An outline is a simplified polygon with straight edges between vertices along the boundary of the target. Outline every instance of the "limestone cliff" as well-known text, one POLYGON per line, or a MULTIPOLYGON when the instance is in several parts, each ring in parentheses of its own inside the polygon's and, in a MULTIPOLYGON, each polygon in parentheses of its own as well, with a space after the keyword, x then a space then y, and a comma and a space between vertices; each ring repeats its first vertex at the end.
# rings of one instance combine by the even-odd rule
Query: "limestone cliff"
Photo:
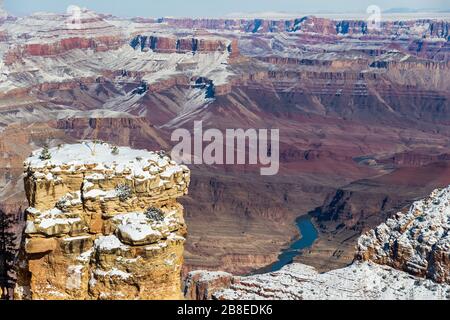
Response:
POLYGON ((164 154, 108 145, 96 142, 85 142, 74 145, 63 145, 49 150, 44 148, 35 152, 25 162, 25 188, 30 207, 26 210, 27 222, 22 250, 18 282, 15 294, 17 299, 180 299, 184 236, 187 232, 183 217, 183 206, 177 202, 177 198, 187 194, 190 177, 189 169, 184 166, 179 166, 164 154))

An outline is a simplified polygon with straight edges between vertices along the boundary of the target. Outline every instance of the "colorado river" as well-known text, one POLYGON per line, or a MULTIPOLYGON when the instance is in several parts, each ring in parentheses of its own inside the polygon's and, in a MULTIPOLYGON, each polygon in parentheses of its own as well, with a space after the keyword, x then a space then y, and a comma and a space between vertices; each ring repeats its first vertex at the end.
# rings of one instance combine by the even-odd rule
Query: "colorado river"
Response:
POLYGON ((312 246, 314 242, 318 237, 318 233, 315 227, 312 223, 309 216, 303 216, 296 219, 296 224, 299 230, 300 234, 300 238, 292 243, 289 248, 282 251, 278 258, 278 261, 271 265, 269 271, 277 271, 286 265, 292 263, 295 257, 299 254, 301 250, 312 246))

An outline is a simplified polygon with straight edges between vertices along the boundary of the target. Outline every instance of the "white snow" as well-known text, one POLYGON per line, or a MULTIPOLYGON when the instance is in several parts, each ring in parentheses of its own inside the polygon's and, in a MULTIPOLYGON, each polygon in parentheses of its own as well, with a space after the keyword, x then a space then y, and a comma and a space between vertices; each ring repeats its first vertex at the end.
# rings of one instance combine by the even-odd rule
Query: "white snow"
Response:
POLYGON ((152 227, 146 224, 129 224, 125 225, 120 225, 119 228, 121 234, 125 234, 133 241, 141 241, 151 236, 153 236, 156 238, 161 238, 162 236, 161 232, 160 232, 156 230, 152 229, 152 227))
POLYGON ((38 224, 40 228, 45 229, 56 226, 57 225, 71 225, 78 222, 82 222, 80 218, 43 218, 39 224, 38 224))
POLYGON ((87 192, 83 195, 85 199, 94 199, 99 197, 102 198, 113 198, 117 196, 116 190, 111 190, 105 191, 98 189, 93 189, 87 192))
POLYGON ((88 140, 78 144, 65 144, 61 146, 50 149, 51 159, 47 160, 42 160, 39 158, 42 148, 33 152, 32 156, 24 162, 32 168, 42 168, 48 166, 68 166, 72 165, 80 167, 84 165, 97 165, 101 164, 106 168, 115 168, 118 164, 125 169, 131 169, 136 166, 142 169, 143 162, 150 161, 155 164, 160 158, 156 153, 145 150, 138 150, 127 147, 119 147, 119 154, 115 155, 111 154, 112 146, 106 143, 95 143, 88 140), (140 165, 136 158, 140 158, 144 159, 140 165))
POLYGON ((106 271, 98 269, 94 270, 94 274, 98 276, 105 277, 116 277, 120 278, 124 280, 128 279, 133 276, 132 275, 132 274, 116 269, 118 268, 113 268, 112 270, 106 271))
POLYGON ((78 262, 83 263, 88 263, 90 260, 94 252, 94 248, 92 248, 87 251, 82 253, 77 259, 78 262))
MULTIPOLYGON (((89 175, 84 178, 87 180, 103 180, 105 179, 105 175, 100 173, 96 173, 89 175)), ((104 171, 104 167, 102 164, 101 168, 99 163, 99 166, 96 167, 95 170, 99 170, 103 169, 104 171), (100 167, 101 169, 98 168, 100 167)))
POLYGON ((133 212, 134 213, 121 214, 114 217, 113 220, 119 222, 120 224, 118 228, 121 234, 124 235, 131 240, 136 242, 146 240, 144 239, 150 238, 159 239, 163 237, 161 230, 164 229, 168 230, 166 225, 171 223, 173 219, 168 216, 163 222, 159 223, 151 220, 143 213, 133 212))
POLYGON ((34 222, 30 221, 27 221, 26 224, 25 233, 28 234, 37 233, 37 230, 35 226, 34 222))
POLYGON ((175 241, 183 241, 187 240, 185 238, 181 236, 176 234, 177 233, 171 233, 167 238, 168 240, 175 241))
POLYGON ((74 241, 78 240, 89 239, 92 237, 88 235, 82 235, 84 236, 68 237, 63 239, 63 241, 68 242, 74 241))
POLYGON ((167 247, 167 243, 165 242, 161 242, 159 243, 150 245, 145 247, 146 250, 151 251, 155 251, 155 250, 157 251, 163 249, 167 247))
POLYGON ((270 299, 288 299, 321 300, 325 299, 340 300, 389 300, 394 299, 411 300, 434 299, 450 299, 450 286, 445 284, 437 284, 429 280, 412 276, 404 272, 388 267, 366 262, 367 263, 355 263, 348 267, 319 274, 313 267, 296 263, 289 265, 277 272, 238 278, 238 282, 230 287, 232 288, 221 290, 213 295, 218 298, 237 300, 270 299))
POLYGON ((128 246, 127 246, 120 241, 115 235, 111 235, 107 236, 101 236, 97 239, 95 240, 94 244, 96 249, 107 251, 118 249, 124 250, 128 250, 128 246))

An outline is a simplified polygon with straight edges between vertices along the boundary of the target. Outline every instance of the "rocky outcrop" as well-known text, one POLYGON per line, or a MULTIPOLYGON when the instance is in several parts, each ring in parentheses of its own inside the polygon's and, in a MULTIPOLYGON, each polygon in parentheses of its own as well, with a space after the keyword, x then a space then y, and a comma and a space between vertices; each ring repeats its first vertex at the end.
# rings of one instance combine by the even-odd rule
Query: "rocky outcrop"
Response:
POLYGON ((449 291, 450 286, 445 284, 438 284, 426 279, 415 277, 390 267, 378 265, 370 262, 356 263, 348 267, 319 274, 313 267, 297 263, 288 265, 279 271, 265 274, 242 277, 234 277, 228 274, 200 271, 190 274, 187 280, 185 290, 186 298, 196 300, 212 299, 217 300, 341 300, 404 300, 427 299, 446 300, 450 299, 449 291))
POLYGON ((236 56, 239 52, 237 39, 228 40, 224 38, 212 37, 184 37, 180 38, 172 36, 164 36, 154 35, 150 36, 140 35, 136 35, 130 42, 131 47, 145 51, 151 50, 155 52, 166 53, 185 53, 190 52, 194 53, 223 52, 229 52, 232 56, 236 56))
POLYGON ((124 40, 117 36, 100 36, 95 38, 79 37, 72 37, 63 39, 49 43, 31 43, 17 46, 8 51, 5 56, 5 64, 10 65, 19 61, 24 57, 35 56, 40 56, 40 57, 60 55, 76 49, 85 50, 90 49, 100 53, 105 51, 119 48, 124 42, 124 40))
POLYGON ((369 260, 377 263, 394 267, 420 277, 425 277, 437 282, 442 282, 450 284, 450 237, 449 233, 450 225, 450 187, 436 190, 426 199, 415 202, 408 211, 397 213, 394 217, 360 237, 358 244, 358 250, 357 257, 362 260, 369 260))
POLYGON ((15 294, 17 299, 179 299, 181 292, 181 270, 183 259, 183 246, 186 229, 183 217, 183 207, 175 199, 186 194, 190 178, 189 170, 183 166, 178 166, 164 154, 113 146, 104 143, 87 142, 79 144, 62 146, 48 150, 44 148, 35 152, 25 163, 25 188, 30 207, 26 210, 27 216, 25 236, 22 246, 20 270, 15 294))
POLYGON ((224 288, 228 288, 235 282, 235 278, 232 274, 224 272, 216 272, 194 271, 190 272, 184 282, 184 295, 186 299, 191 300, 208 300, 212 299, 215 292, 224 288))

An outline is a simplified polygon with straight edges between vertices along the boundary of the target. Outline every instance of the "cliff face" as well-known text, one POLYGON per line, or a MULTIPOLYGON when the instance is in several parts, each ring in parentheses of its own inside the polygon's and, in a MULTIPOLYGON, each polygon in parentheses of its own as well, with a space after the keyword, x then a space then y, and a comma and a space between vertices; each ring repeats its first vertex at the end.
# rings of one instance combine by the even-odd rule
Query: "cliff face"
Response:
POLYGON ((218 51, 219 52, 229 52, 232 56, 236 56, 239 54, 238 43, 236 39, 232 39, 230 40, 225 38, 211 37, 184 37, 180 38, 173 36, 153 36, 137 35, 130 41, 130 45, 135 49, 139 48, 143 51, 154 50, 152 51, 163 53, 185 53, 190 52, 194 53, 199 52, 205 53, 218 51))
MULTIPOLYGON (((255 34, 288 32, 304 32, 317 33, 325 35, 347 35, 370 36, 378 36, 384 33, 369 28, 366 21, 362 20, 334 20, 311 16, 306 16, 293 19, 225 19, 188 19, 164 18, 160 21, 170 26, 174 27, 190 29, 225 30, 229 30, 255 34)), ((382 21, 381 28, 388 31, 389 35, 408 35, 417 33, 421 33, 429 37, 441 38, 447 40, 448 34, 448 21, 436 21, 432 19, 423 19, 414 21, 382 21)))
POLYGON ((37 150, 25 163, 25 188, 30 207, 26 210, 27 222, 21 255, 22 261, 15 294, 17 299, 180 299, 181 285, 180 278, 186 229, 183 217, 183 207, 177 202, 177 198, 186 194, 191 172, 184 166, 178 166, 166 156, 152 152, 115 147, 101 143, 83 143, 74 145, 64 145, 47 151, 37 150))
POLYGON ((407 212, 400 212, 384 223, 359 238, 358 245, 358 258, 365 260, 370 260, 383 265, 388 265, 415 275, 428 278, 438 282, 445 282, 450 284, 450 239, 449 235, 450 223, 450 187, 442 190, 435 190, 428 198, 415 202, 407 212))

